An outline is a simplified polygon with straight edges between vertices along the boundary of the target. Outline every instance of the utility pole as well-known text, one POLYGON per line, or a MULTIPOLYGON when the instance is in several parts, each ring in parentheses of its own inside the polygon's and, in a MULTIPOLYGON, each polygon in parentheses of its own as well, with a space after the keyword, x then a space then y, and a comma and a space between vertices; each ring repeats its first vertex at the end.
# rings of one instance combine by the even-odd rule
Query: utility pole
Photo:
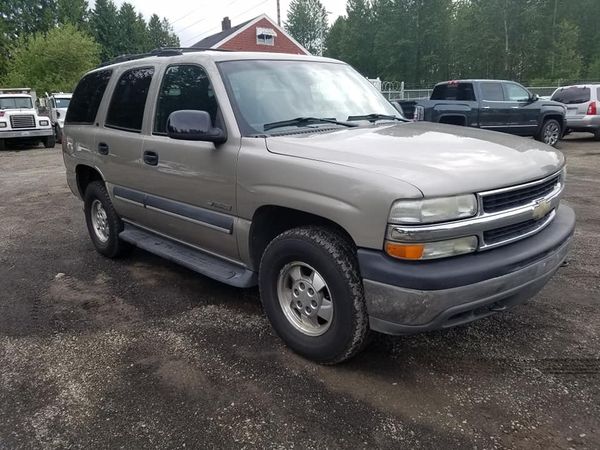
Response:
POLYGON ((278 26, 281 26, 280 11, 280 0, 277 0, 277 22, 278 26))

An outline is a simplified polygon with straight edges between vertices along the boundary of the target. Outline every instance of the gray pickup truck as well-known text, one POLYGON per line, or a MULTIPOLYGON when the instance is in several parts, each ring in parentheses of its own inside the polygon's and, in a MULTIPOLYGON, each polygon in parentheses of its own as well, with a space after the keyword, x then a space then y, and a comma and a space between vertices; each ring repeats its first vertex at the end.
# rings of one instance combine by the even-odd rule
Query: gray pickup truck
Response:
POLYGON ((541 99, 516 82, 501 80, 456 80, 439 83, 434 87, 430 99, 418 100, 398 101, 408 118, 433 122, 481 128, 522 136, 530 136, 549 145, 556 145, 566 130, 566 108, 561 103, 541 99))
POLYGON ((97 251, 108 257, 119 257, 134 245, 240 289, 258 285, 264 310, 277 333, 294 351, 315 361, 331 364, 346 360, 363 348, 371 331, 400 335, 452 327, 504 311, 536 295, 565 260, 573 235, 575 220, 573 210, 560 202, 565 180, 565 159, 559 151, 535 141, 488 131, 422 122, 406 122, 368 81, 343 62, 308 56, 165 49, 105 65, 86 74, 75 89, 66 117, 63 146, 68 185, 83 201, 88 232, 97 251))

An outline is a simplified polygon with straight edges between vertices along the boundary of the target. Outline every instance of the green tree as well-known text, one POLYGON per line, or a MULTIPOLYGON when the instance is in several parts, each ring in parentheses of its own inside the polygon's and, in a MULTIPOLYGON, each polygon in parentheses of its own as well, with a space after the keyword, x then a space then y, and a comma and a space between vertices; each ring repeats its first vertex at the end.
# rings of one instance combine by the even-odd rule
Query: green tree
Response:
POLYGON ((289 7, 285 27, 286 31, 311 53, 319 55, 323 53, 328 30, 327 12, 320 0, 292 0, 289 7))
POLYGON ((592 81, 596 81, 600 80, 600 55, 598 55, 598 57, 589 64, 587 68, 586 76, 588 80, 592 81))
POLYGON ((163 47, 179 47, 180 45, 179 38, 174 34, 170 24, 166 18, 161 21, 157 14, 152 14, 148 23, 148 37, 149 49, 153 49, 163 47))
POLYGON ((575 80, 579 78, 582 72, 582 57, 578 50, 579 36, 579 29, 576 25, 563 19, 559 25, 558 35, 556 41, 554 50, 555 56, 555 67, 554 76, 559 79, 568 80, 575 80))
POLYGON ((8 62, 11 57, 10 49, 18 39, 26 34, 38 31, 46 31, 55 25, 56 21, 55 12, 56 5, 54 0, 0 0, 0 76, 6 73, 8 62))
POLYGON ((117 31, 119 26, 118 21, 118 12, 113 0, 96 0, 94 9, 91 13, 90 22, 90 26, 92 34, 95 39, 101 47, 101 59, 105 61, 116 56, 119 51, 119 38, 117 31))
POLYGON ((12 57, 9 63, 8 71, 2 83, 11 86, 26 86, 34 88, 37 92, 72 91, 82 74, 94 67, 99 61, 100 48, 91 37, 70 24, 66 24, 52 29, 47 34, 38 33, 20 38, 12 52, 12 57))
POLYGON ((373 13, 369 0, 348 0, 346 7, 346 34, 342 44, 342 48, 345 56, 343 59, 354 67, 366 76, 373 77, 377 76, 377 70, 375 66, 375 58, 373 54, 373 45, 376 25, 373 19, 373 13))
POLYGON ((346 29, 346 20, 344 16, 339 16, 329 30, 325 43, 325 55, 334 58, 344 58, 344 52, 343 48, 346 29))
POLYGON ((116 30, 113 30, 119 38, 119 42, 117 46, 117 54, 126 54, 141 53, 146 51, 148 46, 147 27, 145 22, 141 14, 137 14, 132 4, 124 2, 118 12, 117 22, 118 26, 116 30))
POLYGON ((81 29, 86 29, 88 18, 88 2, 85 0, 57 0, 57 15, 58 23, 63 24, 69 23, 74 25, 81 29))
POLYGON ((56 0, 4 0, 0 2, 0 16, 5 23, 6 28, 9 34, 13 39, 30 33, 47 31, 56 24, 56 0))

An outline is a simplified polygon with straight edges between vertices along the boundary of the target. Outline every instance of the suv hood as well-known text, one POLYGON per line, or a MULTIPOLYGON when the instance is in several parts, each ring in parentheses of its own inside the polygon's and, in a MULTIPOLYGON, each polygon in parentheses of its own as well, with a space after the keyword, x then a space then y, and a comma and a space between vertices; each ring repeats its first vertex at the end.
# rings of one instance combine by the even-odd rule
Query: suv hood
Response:
POLYGON ((522 183, 542 178, 559 170, 564 164, 564 157, 561 152, 535 140, 471 128, 423 122, 399 124, 348 129, 332 132, 310 133, 267 137, 266 142, 268 150, 273 153, 343 165, 383 175, 409 183, 421 190, 426 197, 440 196, 478 192, 522 183))

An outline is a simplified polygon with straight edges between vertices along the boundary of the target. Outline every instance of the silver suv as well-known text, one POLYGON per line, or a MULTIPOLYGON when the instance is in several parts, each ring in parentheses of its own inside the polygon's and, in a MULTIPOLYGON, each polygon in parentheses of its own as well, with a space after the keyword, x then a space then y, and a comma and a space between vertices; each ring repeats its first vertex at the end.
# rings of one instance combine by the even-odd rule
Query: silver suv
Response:
POLYGON ((560 202, 565 176, 565 159, 560 152, 540 142, 488 131, 440 124, 406 122, 367 80, 343 62, 317 57, 251 53, 202 52, 171 49, 101 67, 85 75, 77 86, 67 113, 63 146, 68 183, 74 194, 82 198, 90 237, 99 253, 116 258, 133 245, 177 262, 201 274, 240 288, 259 286, 263 307, 276 332, 295 352, 322 363, 336 363, 355 355, 367 340, 370 330, 391 334, 407 334, 460 325, 510 308, 536 295, 563 262, 571 242, 575 220, 573 210, 560 202))
POLYGON ((566 104, 567 112, 566 118, 567 124, 567 131, 584 132, 589 132, 594 134, 596 139, 600 140, 600 84, 588 84, 586 85, 579 85, 567 86, 559 88, 553 93, 552 100, 566 104))

